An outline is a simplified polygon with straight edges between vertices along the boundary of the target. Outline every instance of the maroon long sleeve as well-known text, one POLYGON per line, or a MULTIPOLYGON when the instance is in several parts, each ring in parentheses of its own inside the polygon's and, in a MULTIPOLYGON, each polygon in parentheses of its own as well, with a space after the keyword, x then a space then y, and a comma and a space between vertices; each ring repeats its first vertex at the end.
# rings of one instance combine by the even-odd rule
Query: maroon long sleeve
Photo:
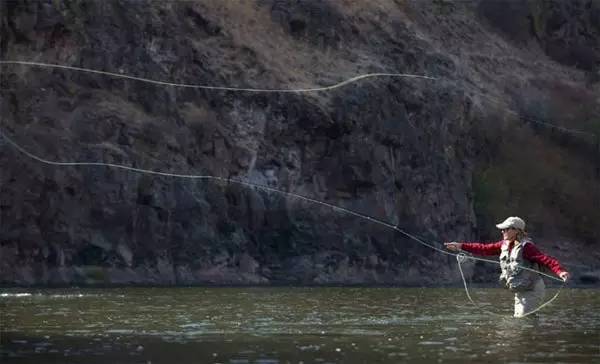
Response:
POLYGON ((525 244, 523 251, 523 258, 539 264, 546 267, 551 270, 554 274, 558 275, 566 270, 561 267, 561 266, 557 259, 543 253, 532 243, 525 244))
MULTIPOLYGON (((523 258, 546 267, 551 270, 554 274, 558 275, 561 273, 566 271, 560 264, 558 260, 541 252, 533 243, 529 242, 525 246, 523 250, 523 258)), ((488 243, 462 243, 462 249, 471 253, 484 256, 489 255, 500 255, 503 241, 488 243)), ((512 249, 512 242, 509 248, 512 249)))
POLYGON ((501 251, 501 247, 504 241, 499 241, 492 243, 480 243, 476 242, 470 243, 462 243, 462 250, 464 250, 477 255, 487 256, 494 255, 500 255, 501 251))

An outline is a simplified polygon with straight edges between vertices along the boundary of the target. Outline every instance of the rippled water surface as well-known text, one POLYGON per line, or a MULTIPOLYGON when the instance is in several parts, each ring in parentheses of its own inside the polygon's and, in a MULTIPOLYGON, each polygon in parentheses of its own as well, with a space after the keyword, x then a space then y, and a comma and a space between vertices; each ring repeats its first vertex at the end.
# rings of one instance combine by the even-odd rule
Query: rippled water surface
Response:
POLYGON ((510 317, 512 299, 508 292, 497 289, 480 289, 473 292, 474 298, 502 316, 484 314, 468 304, 464 292, 458 289, 352 288, 125 288, 121 289, 47 289, 41 290, 5 289, 0 292, 2 363, 76 362, 83 363, 381 363, 484 362, 520 363, 527 362, 600 363, 600 290, 567 289, 562 291, 560 297, 533 319, 514 319, 510 317))

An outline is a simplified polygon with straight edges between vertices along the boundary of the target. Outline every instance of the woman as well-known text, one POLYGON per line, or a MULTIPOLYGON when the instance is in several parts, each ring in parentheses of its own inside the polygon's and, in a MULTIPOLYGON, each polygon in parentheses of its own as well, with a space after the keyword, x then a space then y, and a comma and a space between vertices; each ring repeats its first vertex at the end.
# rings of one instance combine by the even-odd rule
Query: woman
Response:
POLYGON ((535 309, 540 305, 545 293, 545 286, 540 274, 523 268, 523 267, 539 271, 544 266, 565 281, 571 276, 566 270, 562 268, 558 260, 543 253, 531 242, 525 231, 525 221, 518 217, 509 217, 503 222, 495 226, 502 231, 503 240, 491 244, 450 242, 445 244, 446 248, 452 251, 463 250, 478 255, 500 255, 500 263, 501 271, 500 280, 507 288, 515 293, 514 317, 521 317, 535 309))

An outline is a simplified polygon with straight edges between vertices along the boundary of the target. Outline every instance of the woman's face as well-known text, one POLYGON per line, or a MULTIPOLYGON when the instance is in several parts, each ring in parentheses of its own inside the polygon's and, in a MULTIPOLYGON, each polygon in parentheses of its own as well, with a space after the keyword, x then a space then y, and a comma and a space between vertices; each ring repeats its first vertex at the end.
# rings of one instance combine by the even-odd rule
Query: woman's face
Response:
POLYGON ((516 240, 517 234, 517 230, 513 228, 509 228, 507 229, 503 229, 501 230, 503 238, 503 240, 507 240, 512 241, 516 240))

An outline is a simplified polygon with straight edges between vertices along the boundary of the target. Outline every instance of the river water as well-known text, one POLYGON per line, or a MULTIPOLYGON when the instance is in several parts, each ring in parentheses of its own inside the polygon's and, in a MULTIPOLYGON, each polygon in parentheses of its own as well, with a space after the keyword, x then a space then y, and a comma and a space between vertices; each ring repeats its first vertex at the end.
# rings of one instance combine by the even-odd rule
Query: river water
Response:
POLYGON ((99 289, 5 289, 0 291, 2 363, 255 363, 434 363, 438 362, 457 363, 472 362, 531 363, 600 363, 600 289, 563 289, 558 299, 542 310, 536 318, 515 319, 511 317, 512 299, 508 292, 498 289, 477 289, 472 291, 473 298, 495 315, 469 305, 463 290, 452 288, 277 288, 121 288, 99 289))

